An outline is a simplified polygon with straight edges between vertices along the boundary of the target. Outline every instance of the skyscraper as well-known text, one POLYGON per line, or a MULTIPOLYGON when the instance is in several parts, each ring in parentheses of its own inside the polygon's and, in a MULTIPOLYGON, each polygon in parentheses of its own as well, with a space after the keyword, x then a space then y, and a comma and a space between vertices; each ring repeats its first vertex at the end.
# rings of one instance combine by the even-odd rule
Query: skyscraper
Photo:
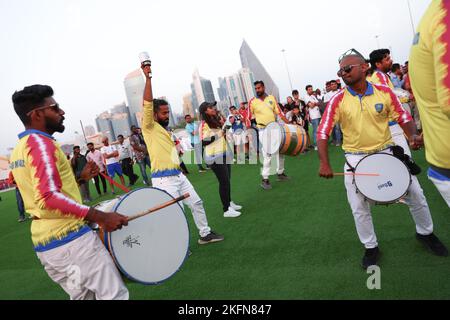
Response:
POLYGON ((199 71, 196 69, 193 75, 193 81, 191 85, 192 97, 192 102, 194 110, 198 110, 199 106, 204 102, 215 102, 215 97, 211 81, 203 78, 199 75, 199 71))
POLYGON ((110 120, 111 121, 111 125, 113 129, 114 135, 114 139, 117 139, 118 134, 119 135, 123 135, 125 138, 131 135, 130 123, 130 119, 129 118, 128 113, 113 113, 110 120))
POLYGON ((242 67, 250 70, 254 74, 255 80, 261 80, 265 83, 266 91, 269 94, 273 95, 279 102, 279 89, 273 80, 257 57, 245 40, 244 40, 240 49, 240 55, 242 67))
POLYGON ((241 102, 245 102, 246 98, 245 99, 244 93, 239 75, 240 74, 235 74, 226 78, 227 89, 231 105, 237 107, 239 106, 241 102))
POLYGON ((87 137, 95 135, 96 131, 95 133, 95 128, 93 126, 89 125, 87 126, 85 126, 84 129, 85 133, 87 137))
POLYGON ((111 121, 111 116, 109 112, 105 112, 101 114, 95 119, 97 127, 98 132, 109 138, 110 141, 114 141, 116 137, 115 136, 113 128, 111 121))
POLYGON ((142 108, 143 102, 143 96, 145 84, 144 78, 140 69, 137 69, 126 76, 124 81, 124 85, 130 111, 130 121, 132 125, 139 125, 136 117, 136 113, 140 112, 142 108))
POLYGON ((254 87, 254 83, 256 80, 253 73, 247 68, 242 68, 239 72, 239 76, 244 94, 246 102, 250 101, 256 95, 254 87))
POLYGON ((194 111, 193 105, 192 102, 192 95, 193 94, 189 93, 183 96, 183 114, 186 115, 190 115, 193 117, 197 116, 196 115, 194 111))

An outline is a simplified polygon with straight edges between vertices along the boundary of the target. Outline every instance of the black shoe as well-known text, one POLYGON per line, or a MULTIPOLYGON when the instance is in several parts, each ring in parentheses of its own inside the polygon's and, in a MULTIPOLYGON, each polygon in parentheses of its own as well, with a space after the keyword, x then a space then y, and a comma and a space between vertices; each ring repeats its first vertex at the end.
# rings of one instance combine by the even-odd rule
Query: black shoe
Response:
POLYGON ((418 234, 416 234, 416 238, 429 250, 435 254, 435 255, 443 257, 447 257, 449 253, 447 249, 443 243, 433 234, 426 236, 418 234))
POLYGON ((367 270, 370 266, 377 266, 380 254, 380 251, 378 247, 377 247, 373 249, 366 249, 366 251, 362 261, 362 267, 367 270))
POLYGON ((287 175, 283 173, 284 174, 279 174, 277 178, 277 181, 280 182, 285 182, 291 180, 291 178, 287 176, 287 175))
POLYGON ((264 179, 263 181, 262 179, 262 182, 261 187, 265 190, 271 190, 272 188, 272 187, 269 180, 264 179))
POLYGON ((223 241, 224 239, 225 238, 221 235, 216 234, 214 231, 211 231, 208 235, 199 239, 198 242, 201 245, 209 244, 223 241))

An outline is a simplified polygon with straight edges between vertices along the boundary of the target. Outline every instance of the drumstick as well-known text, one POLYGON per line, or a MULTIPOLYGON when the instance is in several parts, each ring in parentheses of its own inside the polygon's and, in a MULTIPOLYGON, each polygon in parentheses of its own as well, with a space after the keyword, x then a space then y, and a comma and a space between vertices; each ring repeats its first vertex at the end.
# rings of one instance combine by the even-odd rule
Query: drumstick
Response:
POLYGON ((364 176, 375 177, 379 177, 380 175, 381 174, 369 173, 357 173, 359 174, 353 173, 335 173, 332 175, 337 176, 364 176))
POLYGON ((137 219, 148 215, 165 208, 170 206, 174 204, 184 200, 190 197, 190 195, 191 194, 187 193, 182 196, 178 198, 172 200, 162 204, 158 206, 130 217, 128 218, 128 222, 130 222, 137 219))

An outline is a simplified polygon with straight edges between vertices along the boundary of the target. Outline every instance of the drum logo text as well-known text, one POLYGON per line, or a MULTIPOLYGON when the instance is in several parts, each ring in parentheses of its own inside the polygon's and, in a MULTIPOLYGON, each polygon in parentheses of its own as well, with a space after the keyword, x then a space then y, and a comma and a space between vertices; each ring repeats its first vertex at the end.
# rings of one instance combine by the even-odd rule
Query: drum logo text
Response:
POLYGON ((133 248, 133 245, 137 245, 139 246, 141 245, 138 239, 140 238, 138 237, 134 238, 130 235, 123 241, 123 245, 129 247, 129 248, 133 248))
POLYGON ((381 190, 385 188, 388 188, 393 187, 393 183, 390 181, 387 182, 383 184, 379 185, 378 184, 378 189, 381 190))

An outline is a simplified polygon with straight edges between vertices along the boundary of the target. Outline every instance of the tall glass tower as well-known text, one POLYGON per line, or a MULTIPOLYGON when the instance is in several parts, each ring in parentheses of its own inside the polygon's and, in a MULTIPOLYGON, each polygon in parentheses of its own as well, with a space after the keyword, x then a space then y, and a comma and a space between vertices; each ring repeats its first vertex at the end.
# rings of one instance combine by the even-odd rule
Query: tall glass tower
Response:
POLYGON ((265 84, 267 94, 273 95, 279 102, 280 98, 279 89, 273 80, 257 57, 245 40, 244 40, 240 49, 240 56, 243 69, 244 68, 248 68, 252 72, 254 76, 256 81, 262 80, 265 84))

